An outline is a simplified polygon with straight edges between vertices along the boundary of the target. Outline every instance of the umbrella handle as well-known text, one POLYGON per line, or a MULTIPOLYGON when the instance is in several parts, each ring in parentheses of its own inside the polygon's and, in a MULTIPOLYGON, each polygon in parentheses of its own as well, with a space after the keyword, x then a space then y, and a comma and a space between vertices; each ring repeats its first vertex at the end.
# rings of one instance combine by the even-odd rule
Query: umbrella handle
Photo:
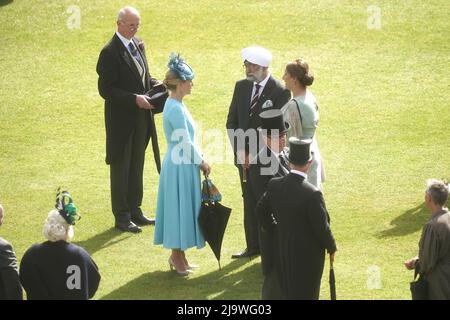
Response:
POLYGON ((333 269, 333 265, 334 261, 332 254, 330 254, 330 269, 333 269))
MULTIPOLYGON (((204 174, 206 184, 206 188, 208 196, 208 199, 211 199, 211 195, 208 182, 208 175, 206 174, 204 174)), ((211 202, 210 200, 209 202, 211 202)))

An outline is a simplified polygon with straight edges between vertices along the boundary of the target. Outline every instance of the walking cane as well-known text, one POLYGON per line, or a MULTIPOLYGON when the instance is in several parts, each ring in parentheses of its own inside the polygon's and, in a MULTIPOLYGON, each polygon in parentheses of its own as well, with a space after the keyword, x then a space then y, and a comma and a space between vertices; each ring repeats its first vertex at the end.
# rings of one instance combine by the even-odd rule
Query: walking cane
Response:
POLYGON ((329 278, 330 292, 331 300, 336 300, 336 294, 335 277, 333 265, 333 260, 330 254, 330 267, 329 278))
POLYGON ((247 170, 244 166, 243 169, 243 173, 242 182, 245 183, 247 182, 247 170))

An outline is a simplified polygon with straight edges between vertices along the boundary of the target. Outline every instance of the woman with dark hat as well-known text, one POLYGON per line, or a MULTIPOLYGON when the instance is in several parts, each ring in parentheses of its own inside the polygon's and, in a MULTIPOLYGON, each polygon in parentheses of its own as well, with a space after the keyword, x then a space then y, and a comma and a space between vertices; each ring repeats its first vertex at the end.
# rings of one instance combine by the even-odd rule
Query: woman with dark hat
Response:
POLYGON ((43 243, 34 245, 25 252, 20 265, 20 278, 22 285, 26 292, 28 300, 87 300, 93 297, 98 287, 101 278, 97 266, 88 253, 82 247, 69 243, 74 234, 73 226, 80 217, 68 191, 58 192, 56 208, 50 211, 44 225, 43 233, 47 241, 43 243))
POLYGON ((171 254, 168 261, 171 270, 175 269, 179 275, 188 275, 195 266, 190 264, 184 254, 187 249, 193 247, 201 248, 206 245, 198 223, 198 218, 201 206, 201 187, 200 170, 207 176, 212 168, 204 161, 199 147, 195 141, 195 123, 187 107, 183 102, 183 98, 190 93, 193 86, 194 73, 190 66, 177 54, 171 54, 164 83, 170 93, 165 103, 163 114, 163 125, 168 148, 163 161, 159 182, 154 239, 156 245, 162 244, 164 248, 171 249, 171 254))
POLYGON ((314 78, 310 71, 308 63, 303 59, 300 58, 286 65, 283 77, 287 89, 292 92, 293 98, 281 109, 285 119, 290 124, 290 129, 287 135, 289 140, 290 137, 296 137, 300 139, 312 139, 311 150, 313 153, 313 158, 312 163, 307 175, 307 181, 322 190, 322 184, 325 180, 324 168, 315 133, 318 125, 319 115, 316 99, 312 93, 307 87, 313 84, 314 78))

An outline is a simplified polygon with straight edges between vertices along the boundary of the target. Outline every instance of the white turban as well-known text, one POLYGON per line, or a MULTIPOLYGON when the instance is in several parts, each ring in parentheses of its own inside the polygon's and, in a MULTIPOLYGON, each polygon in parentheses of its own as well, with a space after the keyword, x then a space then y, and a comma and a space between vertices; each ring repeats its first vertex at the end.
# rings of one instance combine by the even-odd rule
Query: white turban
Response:
POLYGON ((256 46, 251 46, 253 47, 249 47, 242 49, 242 57, 243 61, 247 61, 254 64, 259 65, 263 67, 268 67, 272 60, 272 55, 270 51, 264 48, 256 46))

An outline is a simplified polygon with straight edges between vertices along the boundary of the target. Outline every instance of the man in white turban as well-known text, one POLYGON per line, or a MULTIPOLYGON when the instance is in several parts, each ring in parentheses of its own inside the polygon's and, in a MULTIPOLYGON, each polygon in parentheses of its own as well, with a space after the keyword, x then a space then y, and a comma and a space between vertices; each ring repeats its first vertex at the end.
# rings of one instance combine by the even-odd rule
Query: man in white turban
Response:
POLYGON ((245 181, 251 159, 258 154, 258 138, 257 128, 261 126, 261 120, 259 115, 265 106, 280 109, 290 98, 290 92, 277 80, 269 73, 269 66, 272 60, 272 55, 269 50, 257 46, 253 46, 242 49, 242 58, 244 65, 246 78, 241 80, 236 83, 227 119, 226 126, 235 157, 235 164, 239 170, 244 206, 244 225, 246 241, 246 249, 239 253, 232 256, 234 258, 252 257, 260 254, 258 227, 255 211, 256 204, 258 199, 254 199, 250 184, 245 181))

